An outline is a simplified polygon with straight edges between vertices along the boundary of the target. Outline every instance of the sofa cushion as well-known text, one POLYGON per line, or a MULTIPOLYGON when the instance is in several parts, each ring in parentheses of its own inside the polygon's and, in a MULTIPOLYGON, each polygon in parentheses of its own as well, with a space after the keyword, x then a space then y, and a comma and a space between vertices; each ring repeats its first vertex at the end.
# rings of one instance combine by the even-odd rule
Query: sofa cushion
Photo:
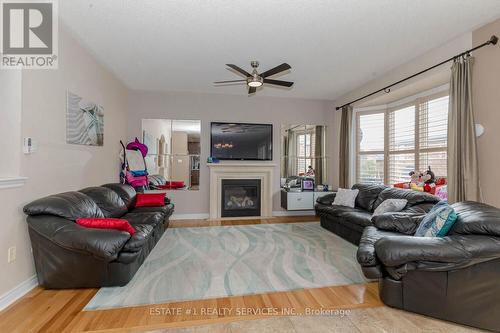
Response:
POLYGON ((374 204, 373 209, 376 209, 381 203, 387 199, 404 199, 408 200, 407 208, 408 207, 419 204, 426 203, 430 203, 434 204, 440 201, 439 197, 426 193, 407 189, 393 188, 387 188, 380 192, 379 196, 374 204))
POLYGON ((155 213, 155 212, 164 214, 165 219, 166 218, 172 215, 174 208, 173 204, 169 204, 159 207, 138 207, 134 208, 129 212, 132 213, 138 213, 151 212, 155 213))
POLYGON ((407 235, 413 235, 423 219, 425 215, 424 214, 418 215, 410 213, 398 212, 396 213, 387 213, 380 215, 372 217, 372 223, 379 229, 389 231, 398 232, 407 235))
POLYGON ((347 189, 339 188, 334 199, 333 205, 338 205, 350 207, 354 208, 355 206, 355 201, 359 191, 358 189, 350 190, 352 189, 347 189))
POLYGON ((382 191, 388 187, 381 184, 372 184, 368 183, 366 184, 357 184, 353 185, 352 189, 359 189, 359 193, 356 199, 356 207, 364 209, 368 211, 373 211, 373 205, 382 191))
POLYGON ((153 226, 144 224, 135 224, 134 227, 136 232, 125 244, 122 251, 129 252, 135 252, 139 251, 146 245, 148 238, 152 236, 153 230, 153 226))
POLYGON ((364 229, 357 252, 357 259, 358 263, 362 266, 375 266, 379 264, 375 251, 375 243, 384 237, 398 235, 398 233, 380 230, 373 226, 369 226, 364 229))
POLYGON ((317 210, 320 216, 323 215, 334 217, 340 217, 348 223, 351 224, 355 224, 361 226, 368 226, 372 225, 371 220, 371 214, 364 210, 357 208, 350 208, 352 207, 334 205, 330 206, 321 205, 317 205, 317 210))
POLYGON ((23 209, 24 213, 31 216, 40 215, 52 215, 62 217, 74 221, 79 218, 91 217, 100 218, 104 217, 103 213, 94 201, 88 196, 83 193, 77 192, 67 192, 53 195, 36 200, 26 205, 23 209))
POLYGON ((135 207, 161 207, 165 206, 165 203, 166 193, 138 193, 136 197, 136 202, 135 207))
POLYGON ((442 237, 446 236, 453 225, 456 221, 457 217, 456 213, 452 207, 445 201, 441 201, 433 207, 433 208, 430 212, 426 214, 416 231, 414 236, 421 237, 442 237))
POLYGON ((122 218, 127 220, 133 226, 141 224, 156 226, 158 224, 163 222, 164 218, 164 214, 159 212, 144 212, 142 213, 132 212, 124 215, 122 218))
POLYGON ((104 229, 109 229, 113 230, 124 231, 131 235, 135 235, 136 231, 130 224, 127 220, 115 218, 78 218, 76 221, 77 224, 83 227, 89 228, 104 229))
POLYGON ((393 212, 393 213, 402 211, 405 207, 407 204, 407 200, 405 199, 388 199, 384 201, 374 210, 373 215, 374 216, 383 214, 393 212))
POLYGON ((500 237, 500 209, 486 204, 468 201, 466 202, 461 202, 453 204, 452 206, 457 215, 457 219, 450 232, 450 234, 466 234, 489 235, 500 237))
POLYGON ((129 209, 133 208, 135 204, 136 197, 136 193, 135 189, 131 186, 127 184, 113 183, 109 183, 111 184, 105 184, 101 187, 105 187, 110 189, 117 193, 129 209))
POLYGON ((116 192, 108 188, 104 187, 89 187, 78 191, 85 194, 91 198, 99 207, 103 213, 105 217, 117 218, 127 213, 128 209, 124 202, 116 192))
POLYGON ((166 180, 162 175, 150 175, 149 174, 148 179, 150 186, 160 186, 165 185, 167 181, 166 180))

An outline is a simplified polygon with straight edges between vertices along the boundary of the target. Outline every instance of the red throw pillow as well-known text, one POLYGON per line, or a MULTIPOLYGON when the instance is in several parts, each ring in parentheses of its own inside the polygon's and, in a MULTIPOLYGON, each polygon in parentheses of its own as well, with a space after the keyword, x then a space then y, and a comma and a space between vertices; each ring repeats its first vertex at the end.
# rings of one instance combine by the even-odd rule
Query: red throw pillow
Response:
POLYGON ((124 231, 128 232, 131 236, 135 234, 136 230, 132 227, 128 221, 124 219, 112 218, 78 218, 75 222, 79 225, 87 228, 110 229, 124 231))
POLYGON ((165 199, 166 193, 137 193, 136 198, 136 202, 135 207, 158 207, 165 206, 165 199))

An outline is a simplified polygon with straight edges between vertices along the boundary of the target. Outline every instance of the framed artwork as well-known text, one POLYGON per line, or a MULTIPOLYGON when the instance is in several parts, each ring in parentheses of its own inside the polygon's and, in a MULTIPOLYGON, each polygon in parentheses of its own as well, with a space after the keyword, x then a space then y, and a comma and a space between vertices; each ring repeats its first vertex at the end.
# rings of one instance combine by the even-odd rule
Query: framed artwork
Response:
POLYGON ((88 145, 95 146, 103 146, 104 132, 104 108, 98 104, 94 102, 86 100, 78 95, 67 90, 66 132, 66 142, 70 144, 88 145))

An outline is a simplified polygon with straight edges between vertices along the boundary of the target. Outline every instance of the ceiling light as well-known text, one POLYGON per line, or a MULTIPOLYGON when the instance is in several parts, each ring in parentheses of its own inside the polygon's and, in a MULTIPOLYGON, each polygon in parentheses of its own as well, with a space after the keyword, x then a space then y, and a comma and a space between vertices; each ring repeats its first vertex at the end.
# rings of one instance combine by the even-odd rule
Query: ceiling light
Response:
POLYGON ((254 80, 250 81, 246 84, 248 84, 248 86, 253 87, 259 87, 263 85, 264 84, 260 81, 252 81, 254 80))

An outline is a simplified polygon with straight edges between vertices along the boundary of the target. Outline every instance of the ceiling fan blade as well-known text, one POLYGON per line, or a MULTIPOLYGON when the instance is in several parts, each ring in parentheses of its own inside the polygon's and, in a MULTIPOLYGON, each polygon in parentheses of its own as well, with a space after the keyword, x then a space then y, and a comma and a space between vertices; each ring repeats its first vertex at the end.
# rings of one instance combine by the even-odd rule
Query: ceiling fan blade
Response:
POLYGON ((244 79, 240 80, 234 80, 220 81, 212 82, 215 84, 232 83, 239 82, 246 82, 246 80, 244 79))
POLYGON ((289 64, 285 63, 282 64, 277 66, 259 75, 264 78, 267 77, 274 75, 287 70, 291 68, 291 67, 289 64))
POLYGON ((249 87, 248 92, 248 94, 252 94, 256 92, 256 87, 249 87))
POLYGON ((287 87, 291 87, 294 83, 294 82, 278 80, 268 79, 264 79, 263 82, 269 84, 281 86, 287 87))
POLYGON ((225 65, 240 73, 246 76, 247 77, 251 77, 252 75, 246 71, 237 66, 233 64, 227 64, 225 65))

